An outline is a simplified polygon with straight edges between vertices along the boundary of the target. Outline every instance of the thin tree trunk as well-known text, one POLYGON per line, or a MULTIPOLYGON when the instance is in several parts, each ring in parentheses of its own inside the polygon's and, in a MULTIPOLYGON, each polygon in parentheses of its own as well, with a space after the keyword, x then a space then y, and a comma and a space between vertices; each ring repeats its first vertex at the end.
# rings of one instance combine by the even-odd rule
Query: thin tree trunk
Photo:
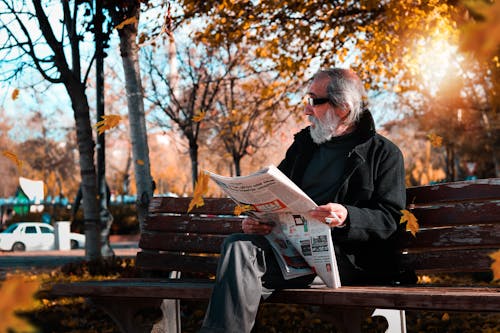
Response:
POLYGON ((94 161, 94 143, 91 123, 89 113, 89 107, 84 90, 83 84, 75 83, 67 83, 66 88, 71 99, 75 119, 80 165, 82 197, 82 206, 85 223, 86 249, 86 259, 93 260, 101 257, 101 250, 99 207, 97 199, 97 186, 96 171, 94 161))
POLYGON ((198 146, 195 140, 193 139, 194 140, 189 140, 189 152, 191 163, 192 176, 192 180, 193 190, 194 188, 197 180, 198 172, 198 146))
MULTIPOLYGON (((149 150, 148 146, 143 97, 143 93, 138 56, 138 47, 136 42, 137 36, 137 21, 136 23, 127 25, 122 29, 119 30, 120 42, 120 48, 125 78, 129 115, 130 129, 130 135, 132 146, 132 153, 134 161, 134 168, 137 193, 137 208, 140 227, 141 231, 146 217, 150 200, 153 194, 153 187, 150 169, 149 150)), ((130 12, 132 17, 136 17, 139 21, 140 7, 140 3, 136 2, 130 12)))
POLYGON ((237 157, 238 156, 233 156, 233 161, 235 169, 236 176, 241 176, 241 158, 237 157))

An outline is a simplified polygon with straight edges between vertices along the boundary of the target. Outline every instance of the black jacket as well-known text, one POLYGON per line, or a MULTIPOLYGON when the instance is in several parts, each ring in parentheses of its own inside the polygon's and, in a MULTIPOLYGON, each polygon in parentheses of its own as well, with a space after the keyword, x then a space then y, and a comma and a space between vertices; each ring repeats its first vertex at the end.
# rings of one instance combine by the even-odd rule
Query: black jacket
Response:
MULTIPOLYGON (((399 266, 399 256, 395 249, 398 236, 403 231, 399 221, 406 202, 405 177, 403 155, 397 146, 384 137, 376 133, 373 119, 369 111, 365 111, 360 118, 356 131, 363 141, 349 153, 340 188, 334 196, 330 198, 330 202, 343 204, 349 212, 346 227, 331 229, 342 284, 392 283, 401 280, 402 273, 399 266)), ((319 146, 312 141, 308 127, 295 135, 294 142, 289 148, 284 159, 277 167, 300 186, 304 172, 314 152, 319 146)))

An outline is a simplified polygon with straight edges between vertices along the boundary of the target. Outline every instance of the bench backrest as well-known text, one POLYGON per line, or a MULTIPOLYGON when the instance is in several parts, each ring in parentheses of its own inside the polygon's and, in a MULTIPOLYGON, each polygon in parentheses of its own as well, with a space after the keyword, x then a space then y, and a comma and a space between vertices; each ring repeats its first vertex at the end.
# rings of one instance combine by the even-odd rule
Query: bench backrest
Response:
POLYGON ((488 256, 493 252, 500 250, 500 178, 457 182, 426 186, 407 188, 407 208, 417 217, 420 229, 415 238, 408 233, 405 240, 402 244, 402 250, 405 254, 407 265, 412 266, 419 272, 427 273, 438 272, 478 272, 491 270, 492 259, 488 256))
MULTIPOLYGON (((401 250, 405 257, 406 264, 413 267, 420 273, 439 272, 472 272, 489 271, 491 263, 489 254, 500 249, 500 179, 481 180, 458 182, 408 188, 407 193, 408 209, 417 217, 420 228, 415 238, 408 232, 401 241, 401 250)), ((150 205, 148 218, 144 225, 139 244, 141 251, 137 256, 137 266, 145 271, 164 272, 177 271, 195 273, 215 273, 220 245, 226 236, 235 232, 241 232, 241 216, 234 216, 235 203, 228 198, 205 198, 205 205, 186 213, 191 198, 154 197, 150 205)))

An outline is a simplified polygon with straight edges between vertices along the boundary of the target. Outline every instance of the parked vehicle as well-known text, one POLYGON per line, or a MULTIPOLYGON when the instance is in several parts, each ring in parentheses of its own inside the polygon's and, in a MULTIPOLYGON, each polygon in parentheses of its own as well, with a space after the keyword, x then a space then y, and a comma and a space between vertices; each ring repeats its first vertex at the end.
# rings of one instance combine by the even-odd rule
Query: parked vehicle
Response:
MULTIPOLYGON (((54 228, 51 224, 36 222, 19 222, 11 225, 4 231, 0 233, 0 250, 7 251, 23 251, 46 250, 52 250, 56 249, 56 241, 54 232, 54 228)), ((70 233, 70 244, 72 249, 81 248, 85 248, 85 235, 77 233, 70 233)))

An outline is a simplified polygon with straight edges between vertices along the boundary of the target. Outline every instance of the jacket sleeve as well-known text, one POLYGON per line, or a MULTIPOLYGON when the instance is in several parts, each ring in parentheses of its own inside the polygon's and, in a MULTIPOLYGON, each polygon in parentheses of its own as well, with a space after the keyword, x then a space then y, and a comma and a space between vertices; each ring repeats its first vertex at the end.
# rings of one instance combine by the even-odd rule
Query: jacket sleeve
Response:
POLYGON ((401 210, 405 208, 406 200, 405 173, 403 156, 400 150, 393 144, 387 141, 389 148, 382 151, 378 151, 375 158, 371 161, 374 165, 371 166, 372 172, 372 191, 369 199, 360 201, 352 204, 346 203, 345 205, 348 211, 348 222, 346 228, 334 230, 334 236, 336 241, 375 241, 387 239, 396 233, 399 228, 400 222, 401 210))

